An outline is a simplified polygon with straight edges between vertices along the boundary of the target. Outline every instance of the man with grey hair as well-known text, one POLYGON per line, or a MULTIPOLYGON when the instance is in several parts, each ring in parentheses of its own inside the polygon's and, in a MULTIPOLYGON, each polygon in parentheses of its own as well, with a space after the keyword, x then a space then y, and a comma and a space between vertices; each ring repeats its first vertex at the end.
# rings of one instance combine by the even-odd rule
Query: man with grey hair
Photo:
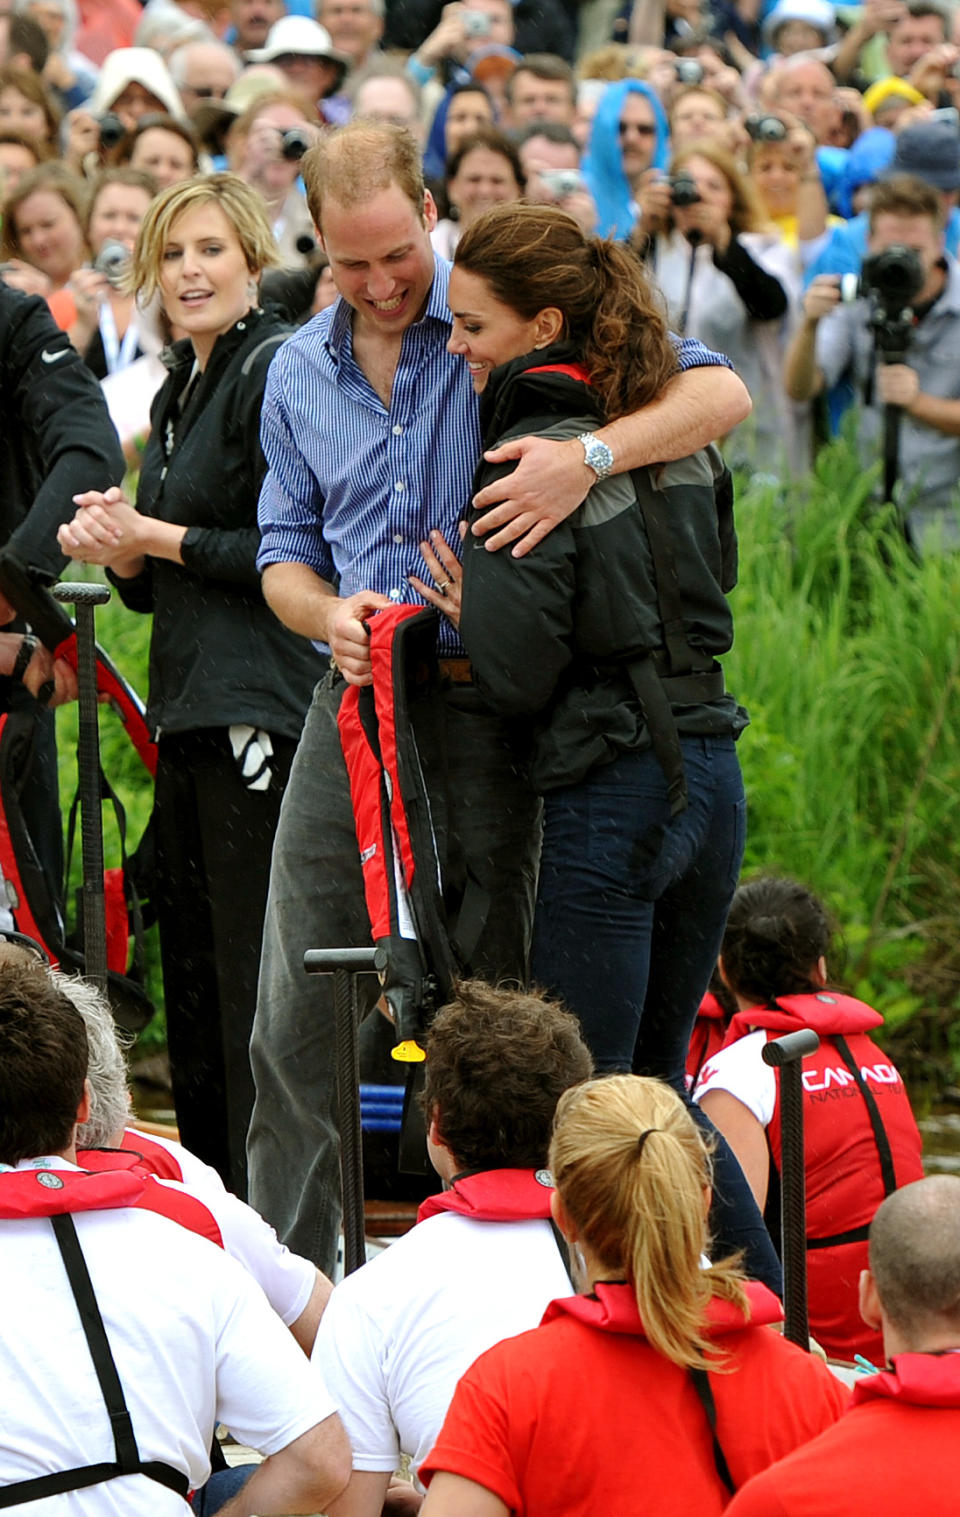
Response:
POLYGON ((869 1235, 869 1268, 860 1275, 860 1310, 865 1321, 882 1332, 889 1369, 857 1380, 850 1410, 833 1428, 748 1483, 727 1509, 727 1517, 922 1517, 952 1517, 957 1510, 957 1451, 960 1446, 960 1176, 938 1175, 914 1182, 890 1195, 877 1211, 869 1235))
POLYGON ((164 1158, 180 1156, 180 1173, 190 1180, 183 1184, 170 1177, 171 1167, 154 1162, 157 1143, 127 1125, 131 1109, 125 1054, 108 1003, 91 982, 49 970, 51 978, 84 1019, 88 1048, 89 1115, 77 1131, 78 1162, 81 1168, 93 1170, 130 1169, 151 1177, 141 1204, 212 1240, 240 1262, 259 1284, 271 1305, 305 1353, 311 1353, 319 1321, 332 1289, 331 1283, 311 1262, 289 1252, 256 1211, 225 1190, 217 1174, 180 1145, 169 1142, 159 1150, 164 1158))
POLYGON ((421 112, 422 101, 420 88, 402 66, 388 59, 382 57, 373 60, 368 66, 349 80, 348 93, 354 116, 370 120, 386 121, 408 129, 422 150, 426 133, 421 112))
POLYGON ((184 43, 174 49, 168 60, 170 70, 187 114, 192 118, 199 106, 205 102, 222 100, 241 73, 241 64, 234 50, 224 43, 214 40, 199 40, 184 43))
POLYGON ((351 69, 358 69, 367 65, 378 50, 384 28, 385 8, 384 0, 316 0, 315 19, 328 30, 334 48, 351 59, 351 69))

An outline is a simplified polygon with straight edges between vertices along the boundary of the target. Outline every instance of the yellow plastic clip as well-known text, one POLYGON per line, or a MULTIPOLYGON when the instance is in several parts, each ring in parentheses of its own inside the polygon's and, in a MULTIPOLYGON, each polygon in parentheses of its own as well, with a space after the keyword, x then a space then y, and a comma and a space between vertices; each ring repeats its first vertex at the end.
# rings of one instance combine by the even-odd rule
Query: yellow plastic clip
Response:
POLYGON ((425 1061, 426 1056, 424 1051, 415 1040, 404 1040, 393 1048, 391 1052, 391 1057, 398 1062, 412 1063, 425 1061))

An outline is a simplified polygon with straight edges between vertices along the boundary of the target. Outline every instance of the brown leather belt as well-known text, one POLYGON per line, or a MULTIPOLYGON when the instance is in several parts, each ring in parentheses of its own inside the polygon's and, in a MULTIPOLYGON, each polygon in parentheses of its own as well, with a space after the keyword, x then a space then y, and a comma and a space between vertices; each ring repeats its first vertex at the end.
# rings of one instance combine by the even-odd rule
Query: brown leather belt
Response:
POLYGON ((454 684, 469 684, 473 683, 472 667, 469 659, 465 657, 451 657, 438 659, 439 674, 454 684))

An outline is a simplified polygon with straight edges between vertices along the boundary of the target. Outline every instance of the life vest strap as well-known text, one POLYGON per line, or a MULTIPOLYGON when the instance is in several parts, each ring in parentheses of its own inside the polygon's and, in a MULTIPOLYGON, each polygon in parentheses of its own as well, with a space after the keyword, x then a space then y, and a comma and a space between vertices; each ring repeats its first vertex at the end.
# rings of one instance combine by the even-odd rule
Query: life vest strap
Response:
POLYGON ((72 1216, 67 1212, 50 1218, 108 1414, 114 1441, 116 1461, 77 1467, 0 1487, 0 1509, 12 1507, 128 1475, 141 1474, 174 1491, 185 1499, 190 1488, 187 1474, 160 1461, 142 1461, 119 1376, 72 1216))

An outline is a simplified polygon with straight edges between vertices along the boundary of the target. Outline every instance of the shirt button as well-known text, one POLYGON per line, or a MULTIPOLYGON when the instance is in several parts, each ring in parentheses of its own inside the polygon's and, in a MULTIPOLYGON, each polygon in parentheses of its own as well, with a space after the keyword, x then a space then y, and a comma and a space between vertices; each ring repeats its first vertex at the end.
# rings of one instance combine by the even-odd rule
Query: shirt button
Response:
POLYGON ((389 597, 391 600, 398 601, 401 596, 401 591, 396 588, 391 588, 389 592, 389 597))
POLYGON ((394 436, 400 436, 403 434, 404 428, 398 424, 393 426, 392 431, 394 436))
POLYGON ((402 544, 404 540, 402 534, 397 533, 393 535, 393 540, 395 544, 402 544))
POLYGON ((397 480, 394 487, 396 492, 401 492, 405 489, 404 482, 397 480))

